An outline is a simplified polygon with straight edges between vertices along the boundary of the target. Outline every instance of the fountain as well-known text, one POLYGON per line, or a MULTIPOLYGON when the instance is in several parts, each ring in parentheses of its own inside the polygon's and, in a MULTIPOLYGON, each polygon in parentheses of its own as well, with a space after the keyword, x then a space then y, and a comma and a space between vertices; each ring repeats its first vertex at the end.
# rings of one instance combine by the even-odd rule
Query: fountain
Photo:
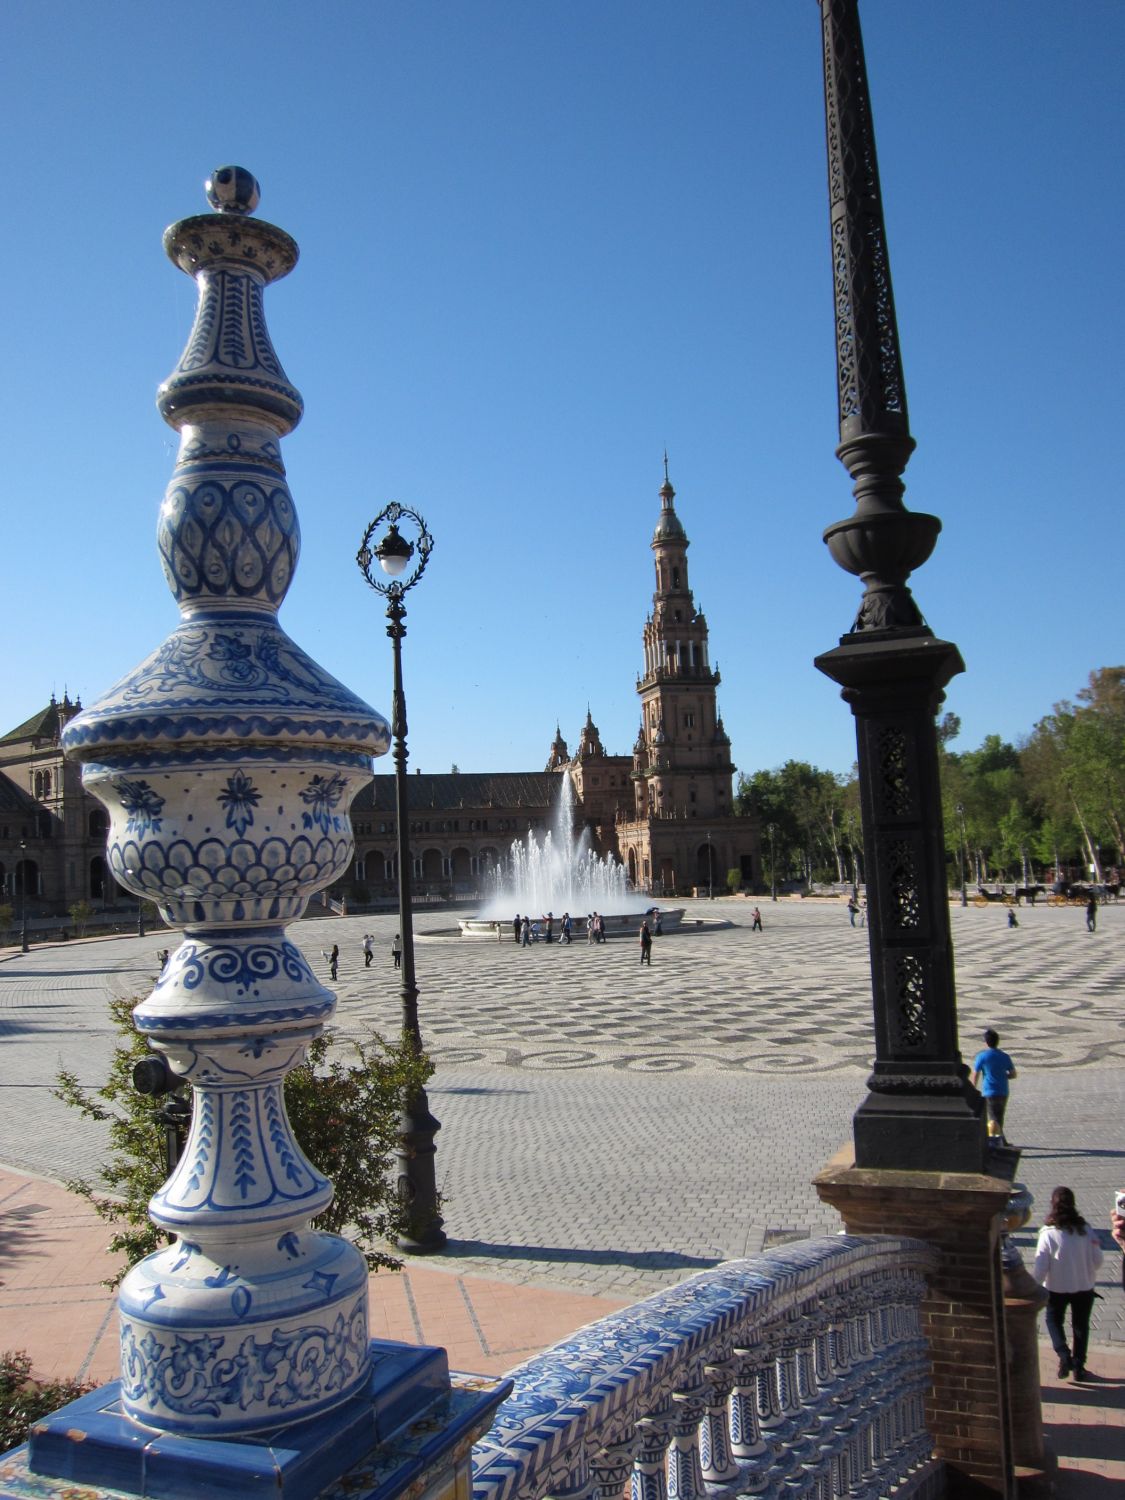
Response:
MULTIPOLYGON (((476 916, 458 923, 463 936, 502 937, 518 911, 539 920, 550 912, 559 923, 565 911, 571 915, 575 932, 585 933, 587 917, 595 911, 604 918, 606 934, 636 932, 645 916, 655 908, 644 905, 628 882, 624 866, 609 855, 600 858, 592 848, 588 828, 575 833, 575 796, 570 774, 564 770, 550 828, 541 844, 530 829, 524 840, 513 841, 507 859, 492 872, 494 891, 476 916)), ((659 908, 662 930, 678 927, 684 910, 659 908)))

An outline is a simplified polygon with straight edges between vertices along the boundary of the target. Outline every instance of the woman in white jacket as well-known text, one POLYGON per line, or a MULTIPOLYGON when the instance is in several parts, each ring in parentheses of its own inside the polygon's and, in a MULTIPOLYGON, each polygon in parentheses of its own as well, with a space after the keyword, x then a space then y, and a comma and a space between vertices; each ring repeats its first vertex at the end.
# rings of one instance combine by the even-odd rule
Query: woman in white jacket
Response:
POLYGON ((1094 1232, 1077 1210, 1074 1193, 1069 1187, 1059 1186, 1052 1195, 1050 1211, 1039 1234, 1032 1275, 1048 1292, 1046 1326, 1054 1349, 1059 1358, 1058 1375, 1063 1379, 1073 1371, 1075 1380, 1085 1380, 1090 1319, 1095 1295, 1094 1288, 1097 1271, 1103 1261, 1103 1252, 1094 1232), (1073 1350, 1068 1346, 1064 1329, 1064 1319, 1068 1305, 1071 1312, 1073 1350))

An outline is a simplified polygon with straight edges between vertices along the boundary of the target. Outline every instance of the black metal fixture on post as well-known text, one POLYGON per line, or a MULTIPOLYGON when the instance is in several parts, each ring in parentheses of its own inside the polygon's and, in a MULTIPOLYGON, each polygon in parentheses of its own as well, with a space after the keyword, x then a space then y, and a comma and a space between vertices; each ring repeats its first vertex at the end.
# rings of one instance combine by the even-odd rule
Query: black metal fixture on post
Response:
POLYGON ((963 803, 958 803, 955 808, 959 821, 960 867, 960 903, 963 908, 967 906, 966 871, 966 842, 964 808, 963 803))
POLYGON ((986 1149, 982 1105, 959 1053, 935 717, 947 682, 964 667, 956 646, 933 636, 905 582, 929 557, 941 528, 939 518, 906 510, 902 474, 915 445, 910 433, 857 0, 821 0, 831 242, 839 407, 839 457, 854 481, 855 514, 827 528, 824 538, 836 563, 862 579, 866 587, 856 620, 838 647, 817 658, 817 667, 839 684, 856 720, 876 1044, 874 1071, 854 1120, 856 1167, 982 1173, 986 1149))
MULTIPOLYGON (((406 633, 404 595, 420 580, 434 543, 422 518, 414 511, 393 502, 377 515, 365 532, 356 560, 368 584, 387 600, 388 634, 393 644, 394 676, 391 723, 396 786, 402 1021, 404 1038, 417 1056, 422 1053, 413 941, 407 771, 407 715, 402 683, 401 642, 406 633), (418 531, 413 543, 400 534, 397 523, 405 518, 418 531), (386 521, 387 533, 373 546, 374 534, 386 521), (377 563, 389 581, 377 577, 372 571, 377 563)), ((435 1136, 441 1124, 430 1112, 426 1091, 421 1087, 406 1100, 401 1121, 398 1186, 407 1217, 397 1246, 406 1253, 425 1254, 440 1251, 446 1243, 436 1185, 435 1136)))
POLYGON ((777 902, 776 878, 775 845, 776 824, 770 821, 766 830, 769 837, 770 845, 771 900, 777 902))
POLYGON ((21 857, 19 869, 19 880, 21 895, 21 952, 27 954, 29 950, 27 899, 27 864, 26 855, 27 847, 25 839, 20 839, 19 848, 21 857))
POLYGON ((145 1096, 163 1101, 154 1111, 154 1119, 164 1127, 165 1143, 165 1164, 169 1177, 175 1172, 191 1122, 192 1106, 184 1091, 186 1087, 185 1081, 175 1074, 165 1058, 154 1052, 135 1063, 132 1072, 132 1083, 137 1092, 145 1096))

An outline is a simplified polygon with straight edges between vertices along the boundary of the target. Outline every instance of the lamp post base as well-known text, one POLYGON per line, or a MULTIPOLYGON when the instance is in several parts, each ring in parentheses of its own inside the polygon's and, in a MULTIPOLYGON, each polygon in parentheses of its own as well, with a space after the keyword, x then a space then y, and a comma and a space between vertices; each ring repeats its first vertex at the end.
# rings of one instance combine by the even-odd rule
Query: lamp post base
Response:
POLYGON ((512 1389, 510 1380, 450 1375, 444 1349, 376 1341, 369 1345, 373 1371, 364 1390, 327 1414, 239 1441, 176 1436, 134 1422, 122 1413, 119 1382, 110 1382, 36 1424, 29 1444, 0 1459, 0 1500, 61 1499, 81 1484, 90 1496, 160 1496, 164 1500, 196 1500, 201 1494, 303 1500, 340 1481, 357 1500, 377 1495, 386 1499, 422 1489, 438 1500, 467 1492, 471 1444, 490 1426, 496 1408, 512 1389))

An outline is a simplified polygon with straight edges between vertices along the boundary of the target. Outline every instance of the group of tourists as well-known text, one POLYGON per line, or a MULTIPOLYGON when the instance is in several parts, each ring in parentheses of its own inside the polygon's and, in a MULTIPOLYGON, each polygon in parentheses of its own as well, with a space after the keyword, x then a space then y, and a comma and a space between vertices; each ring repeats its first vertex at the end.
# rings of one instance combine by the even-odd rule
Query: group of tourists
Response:
MULTIPOLYGON (((549 944, 555 941, 555 930, 556 920, 552 912, 548 911, 545 916, 535 918, 527 914, 516 914, 512 920, 513 941, 524 948, 543 941, 549 944)), ((604 919, 595 912, 586 916, 587 943, 605 941, 604 919)), ((568 945, 573 941, 574 921, 567 910, 558 925, 560 943, 568 945)))
MULTIPOLYGON (((340 950, 338 944, 333 944, 331 950, 322 950, 321 956, 328 966, 330 981, 337 982, 340 960, 340 950)), ((370 933, 363 933, 361 947, 364 969, 371 968, 374 956, 374 935, 370 933)), ((394 968, 400 970, 402 957, 402 942, 400 933, 396 933, 390 945, 390 949, 394 968)))

